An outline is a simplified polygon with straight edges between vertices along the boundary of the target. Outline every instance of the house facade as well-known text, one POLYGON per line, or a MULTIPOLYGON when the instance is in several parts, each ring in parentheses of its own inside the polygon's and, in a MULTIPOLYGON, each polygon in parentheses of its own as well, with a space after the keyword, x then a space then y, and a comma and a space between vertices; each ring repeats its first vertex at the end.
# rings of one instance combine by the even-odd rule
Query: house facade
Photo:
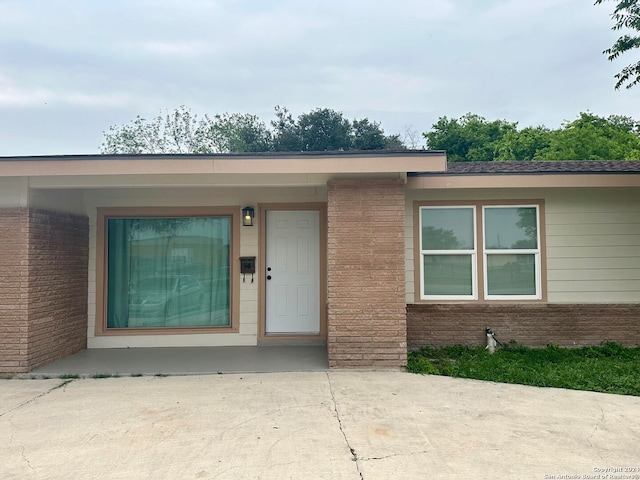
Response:
POLYGON ((640 345, 640 162, 491 162, 487 164, 447 164, 445 152, 433 151, 231 155, 103 155, 0 158, 0 373, 22 373, 86 348, 225 346, 325 342, 331 367, 404 367, 407 349, 422 345, 483 344, 485 327, 492 327, 501 340, 533 345, 588 345, 608 340, 640 345))

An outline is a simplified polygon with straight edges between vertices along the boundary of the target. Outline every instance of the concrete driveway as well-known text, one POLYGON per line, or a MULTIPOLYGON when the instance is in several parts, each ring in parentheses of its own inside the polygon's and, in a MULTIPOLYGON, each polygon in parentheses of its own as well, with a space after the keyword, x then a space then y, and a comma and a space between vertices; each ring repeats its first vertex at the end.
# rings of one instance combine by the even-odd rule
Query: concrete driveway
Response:
POLYGON ((485 479, 606 478, 640 478, 640 398, 634 397, 510 385, 395 372, 365 371, 314 372, 57 380, 0 380, 0 479, 307 479, 485 479))

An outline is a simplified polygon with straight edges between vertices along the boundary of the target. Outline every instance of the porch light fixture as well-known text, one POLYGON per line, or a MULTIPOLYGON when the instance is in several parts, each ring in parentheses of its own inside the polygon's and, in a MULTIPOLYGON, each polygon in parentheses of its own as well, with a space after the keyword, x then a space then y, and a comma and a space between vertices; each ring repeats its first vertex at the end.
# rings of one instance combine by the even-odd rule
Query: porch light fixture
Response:
POLYGON ((242 225, 245 226, 253 226, 254 212, 254 208, 250 207, 244 207, 242 210, 242 225))

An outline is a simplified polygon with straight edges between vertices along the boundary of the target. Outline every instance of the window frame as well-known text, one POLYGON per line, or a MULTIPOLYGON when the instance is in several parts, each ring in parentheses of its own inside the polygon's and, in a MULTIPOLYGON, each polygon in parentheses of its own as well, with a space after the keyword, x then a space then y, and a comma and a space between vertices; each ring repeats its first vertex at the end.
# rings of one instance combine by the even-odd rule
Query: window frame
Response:
POLYGON ((420 252, 419 266, 420 270, 420 298, 424 300, 437 300, 441 299, 454 300, 477 300, 478 296, 477 271, 478 241, 477 243, 477 226, 476 209, 474 205, 445 205, 441 206, 431 205, 427 205, 419 207, 419 230, 420 242, 419 244, 420 252), (472 249, 458 250, 437 250, 423 249, 422 236, 423 227, 422 222, 422 211, 431 209, 433 210, 454 209, 471 209, 472 215, 472 225, 473 231, 472 236, 474 244, 472 249), (452 255, 467 256, 471 257, 471 295, 429 295, 424 293, 424 260, 427 255, 431 256, 448 255, 452 255))
MULTIPOLYGON (((482 303, 547 302, 545 203, 543 199, 497 200, 486 200, 414 201, 413 221, 414 253, 414 303, 446 303, 477 302, 482 303), (424 287, 424 254, 422 248, 422 219, 421 211, 423 207, 443 208, 448 207, 452 208, 471 207, 475 208, 475 245, 477 253, 474 271, 475 275, 472 280, 476 285, 476 294, 475 298, 447 295, 423 295, 424 287), (523 208, 535 206, 537 214, 537 237, 538 244, 537 255, 534 259, 536 270, 536 295, 488 295, 486 270, 487 256, 493 251, 485 252, 484 215, 485 207, 523 208)), ((529 249, 524 250, 510 250, 504 253, 516 254, 520 253, 529 254, 529 249)))
POLYGON ((239 266, 237 261, 240 251, 240 224, 241 218, 239 206, 224 207, 97 207, 96 242, 96 304, 94 336, 159 335, 192 334, 233 333, 239 332, 239 266), (187 218, 190 217, 229 217, 230 221, 230 324, 222 326, 153 327, 107 328, 108 284, 108 245, 107 224, 109 219, 120 218, 187 218))
POLYGON ((538 204, 525 204, 519 203, 515 204, 482 205, 482 234, 483 270, 484 300, 508 300, 512 301, 523 300, 540 300, 542 297, 542 290, 541 273, 542 267, 540 261, 541 240, 540 235, 540 209, 538 204), (535 208, 536 212, 536 242, 537 248, 533 249, 488 249, 486 246, 486 216, 485 214, 487 209, 497 209, 499 208, 535 208), (489 255, 534 255, 535 277, 535 294, 531 295, 492 295, 489 293, 488 278, 488 259, 489 255))

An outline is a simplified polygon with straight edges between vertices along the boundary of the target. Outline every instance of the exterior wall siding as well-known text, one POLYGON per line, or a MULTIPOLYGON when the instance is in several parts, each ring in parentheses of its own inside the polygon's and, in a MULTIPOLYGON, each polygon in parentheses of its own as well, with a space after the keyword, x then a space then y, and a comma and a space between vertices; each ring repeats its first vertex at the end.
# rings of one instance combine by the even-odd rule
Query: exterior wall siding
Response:
POLYGON ((407 195, 405 218, 405 252, 407 259, 406 286, 408 305, 415 302, 413 223, 413 201, 418 200, 456 200, 543 199, 545 203, 546 246, 547 298, 550 303, 635 303, 640 301, 640 189, 622 188, 617 189, 602 188, 598 189, 550 189, 512 190, 432 191, 412 190, 407 195))
POLYGON ((640 302, 640 189, 620 189, 603 191, 557 192, 547 204, 546 222, 547 228, 548 284, 549 302, 610 303, 640 302))
POLYGON ((15 373, 26 372, 57 359, 86 348, 88 234, 88 223, 85 217, 24 208, 0 209, 0 289, 0 373, 15 373))
POLYGON ((406 365, 406 306, 404 300, 404 183, 399 180, 335 180, 328 183, 328 354, 330 367, 400 367, 406 365))
POLYGON ((568 347, 592 345, 598 345, 606 341, 613 341, 625 345, 640 345, 640 304, 542 304, 538 303, 516 304, 413 304, 407 306, 407 338, 409 349, 424 346, 442 346, 458 344, 473 346, 486 345, 485 327, 491 327, 501 342, 506 343, 512 340, 528 346, 544 346, 550 343, 568 347))

